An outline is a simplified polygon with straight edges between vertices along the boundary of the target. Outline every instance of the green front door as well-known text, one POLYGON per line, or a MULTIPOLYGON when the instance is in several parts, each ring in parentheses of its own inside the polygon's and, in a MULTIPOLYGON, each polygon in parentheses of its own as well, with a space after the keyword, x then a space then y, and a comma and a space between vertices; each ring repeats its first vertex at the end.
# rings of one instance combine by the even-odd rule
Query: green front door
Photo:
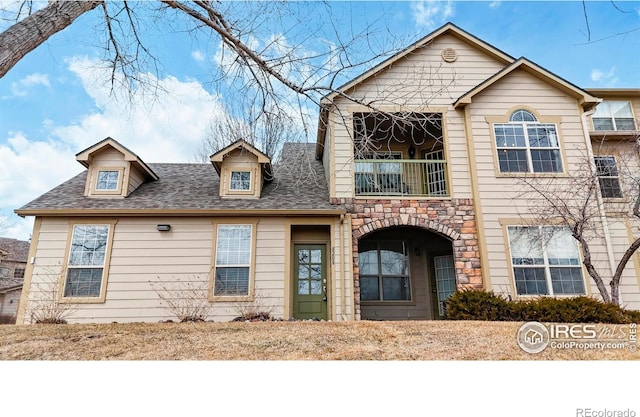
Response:
POLYGON ((327 278, 325 261, 326 257, 326 245, 294 245, 294 255, 295 263, 293 272, 294 278, 293 317, 297 319, 327 319, 327 278))

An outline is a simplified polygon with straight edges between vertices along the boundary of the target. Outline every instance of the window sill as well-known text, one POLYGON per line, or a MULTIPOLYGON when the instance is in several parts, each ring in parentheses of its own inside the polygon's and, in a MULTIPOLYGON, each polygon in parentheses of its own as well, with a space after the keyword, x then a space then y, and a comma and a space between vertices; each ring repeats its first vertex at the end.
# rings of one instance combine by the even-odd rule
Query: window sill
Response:
POLYGON ((564 178, 568 178, 569 174, 565 172, 539 172, 541 173, 535 172, 512 172, 514 173, 506 172, 496 172, 496 178, 522 178, 527 177, 532 178, 530 177, 543 178, 552 178, 557 177, 564 178))
POLYGON ((541 294, 521 295, 517 295, 514 297, 514 301, 527 301, 534 300, 541 297, 546 298, 571 298, 575 297, 588 296, 588 293, 577 293, 575 294, 556 294, 552 295, 548 294, 541 294))
POLYGON ((416 305, 416 301, 360 301, 361 306, 414 306, 416 305))
POLYGON ((63 297, 59 299, 59 303, 64 304, 105 304, 105 297, 103 296, 101 297, 63 297))
POLYGON ((209 301, 212 302, 252 302, 254 301, 254 297, 253 295, 243 296, 219 296, 221 295, 215 296, 215 295, 209 297, 209 301))
POLYGON ((591 139, 605 139, 607 138, 615 140, 634 139, 640 136, 640 130, 595 130, 589 132, 591 139))

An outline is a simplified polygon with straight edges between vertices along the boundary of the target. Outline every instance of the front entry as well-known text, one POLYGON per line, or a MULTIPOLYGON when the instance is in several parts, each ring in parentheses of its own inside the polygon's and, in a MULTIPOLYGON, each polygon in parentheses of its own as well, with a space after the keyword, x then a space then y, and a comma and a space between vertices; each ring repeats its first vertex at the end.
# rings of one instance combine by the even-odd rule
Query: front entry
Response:
POLYGON ((327 288, 326 253, 326 245, 314 244, 316 245, 300 245, 296 244, 294 247, 294 260, 293 301, 294 305, 293 312, 293 317, 297 319, 317 319, 326 320, 327 316, 327 288))

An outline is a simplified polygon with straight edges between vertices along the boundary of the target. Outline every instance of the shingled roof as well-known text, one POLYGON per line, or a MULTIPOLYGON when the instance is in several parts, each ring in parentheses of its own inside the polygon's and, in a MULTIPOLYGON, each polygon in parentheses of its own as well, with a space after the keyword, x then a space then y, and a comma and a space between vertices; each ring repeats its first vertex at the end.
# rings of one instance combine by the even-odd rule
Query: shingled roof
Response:
POLYGON ((26 263, 27 261, 30 244, 29 242, 15 239, 11 238, 6 238, 0 237, 0 249, 7 254, 2 257, 3 261, 22 262, 26 263))
POLYGON ((276 177, 273 182, 266 184, 259 199, 241 199, 221 198, 219 194, 220 178, 210 163, 167 163, 147 164, 158 176, 159 180, 144 183, 126 198, 120 199, 92 198, 84 196, 87 171, 80 174, 16 210, 19 215, 94 214, 116 214, 123 213, 150 214, 172 212, 177 215, 181 212, 194 215, 239 210, 272 211, 277 210, 289 211, 322 212, 328 210, 337 214, 345 210, 341 207, 330 204, 328 188, 322 163, 314 159, 315 144, 285 144, 282 160, 279 167, 274 167, 276 177))

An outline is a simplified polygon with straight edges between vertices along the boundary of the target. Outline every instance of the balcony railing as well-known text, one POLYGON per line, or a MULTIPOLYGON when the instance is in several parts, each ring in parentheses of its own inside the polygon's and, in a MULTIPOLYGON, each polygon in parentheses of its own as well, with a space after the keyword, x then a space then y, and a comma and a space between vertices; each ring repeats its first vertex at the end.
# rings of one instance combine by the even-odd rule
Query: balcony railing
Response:
POLYGON ((446 160, 421 160, 357 159, 355 163, 355 172, 354 179, 356 196, 391 196, 414 197, 445 197, 449 196, 446 171, 446 160))

